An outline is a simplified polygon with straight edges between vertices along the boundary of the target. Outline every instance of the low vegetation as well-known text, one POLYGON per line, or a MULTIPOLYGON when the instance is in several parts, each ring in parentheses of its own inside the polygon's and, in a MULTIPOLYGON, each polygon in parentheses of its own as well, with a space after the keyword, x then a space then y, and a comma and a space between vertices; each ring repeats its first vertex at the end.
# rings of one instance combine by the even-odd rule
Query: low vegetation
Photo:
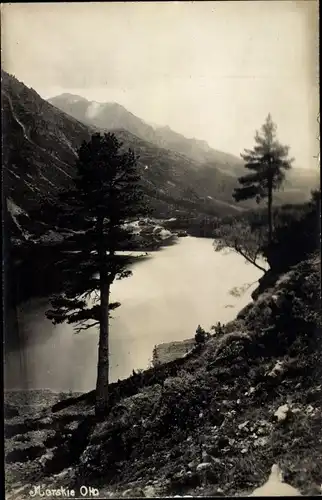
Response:
MULTIPOLYGON (((273 463, 277 462, 283 470, 286 481, 306 495, 320 494, 322 462, 321 417, 322 376, 321 327, 320 257, 317 248, 302 246, 302 260, 277 271, 268 279, 264 276, 256 300, 239 313, 235 321, 202 335, 201 328, 197 333, 204 338, 189 356, 156 366, 110 386, 111 410, 99 420, 94 415, 95 394, 91 393, 64 400, 34 417, 27 419, 13 414, 18 408, 8 394, 12 414, 5 425, 11 462, 7 464, 7 474, 21 485, 37 480, 53 486, 59 473, 59 483, 78 486, 84 480, 99 488, 101 496, 115 496, 216 495, 237 495, 248 494, 266 481, 273 463), (11 455, 14 449, 20 449, 21 437, 29 433, 35 456, 24 464, 20 463, 19 455, 11 455), (45 450, 32 436, 37 429, 46 431, 51 447, 45 450)), ((292 227, 298 229, 303 223, 303 217, 298 217, 292 227)), ((287 245, 280 233, 280 247, 287 245)))
POLYGON ((214 243, 215 250, 220 251, 226 249, 234 251, 243 256, 247 261, 264 270, 261 263, 266 259, 272 272, 282 272, 292 265, 296 264, 319 247, 320 192, 317 190, 312 192, 310 201, 304 204, 292 205, 287 205, 275 208, 273 212, 274 230, 270 244, 268 237, 268 229, 267 214, 264 210, 256 212, 252 211, 247 212, 238 217, 227 217, 220 222, 214 221, 211 235, 215 238, 214 243))

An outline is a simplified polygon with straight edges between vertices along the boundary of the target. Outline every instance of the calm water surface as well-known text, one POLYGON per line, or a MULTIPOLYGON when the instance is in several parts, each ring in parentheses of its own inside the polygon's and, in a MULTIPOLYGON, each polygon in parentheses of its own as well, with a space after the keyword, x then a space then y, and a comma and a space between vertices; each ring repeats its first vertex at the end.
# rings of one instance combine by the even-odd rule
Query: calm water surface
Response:
MULTIPOLYGON (((233 319, 242 307, 249 303, 251 294, 262 274, 256 267, 245 263, 244 259, 235 253, 225 254, 214 252, 211 239, 187 237, 179 239, 179 243, 151 254, 149 258, 133 266, 133 276, 114 283, 112 287, 112 300, 120 301, 123 305, 115 311, 111 322, 110 345, 110 371, 111 381, 127 377, 133 369, 146 368, 151 360, 153 348, 156 344, 193 337, 199 323, 206 329, 219 321, 223 323, 233 319), (238 297, 238 289, 244 289, 244 293, 238 297)), ((7 357, 5 367, 5 388, 46 388, 58 391, 86 391, 95 388, 98 339, 97 331, 93 328, 75 335, 72 326, 64 324, 55 326, 44 316, 48 306, 48 298, 30 300, 22 305, 18 312, 19 332, 27 344, 22 352, 13 352, 7 357)))

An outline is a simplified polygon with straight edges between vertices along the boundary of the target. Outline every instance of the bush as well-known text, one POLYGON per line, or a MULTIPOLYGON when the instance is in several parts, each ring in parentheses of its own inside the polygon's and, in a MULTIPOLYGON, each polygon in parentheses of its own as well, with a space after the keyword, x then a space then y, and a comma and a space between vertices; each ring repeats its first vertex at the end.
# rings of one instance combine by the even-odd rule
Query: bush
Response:
POLYGON ((284 271, 308 257, 312 253, 320 249, 320 226, 319 222, 320 216, 320 191, 317 191, 312 194, 312 200, 308 203, 297 207, 297 209, 281 209, 276 217, 275 227, 272 243, 264 245, 263 249, 263 253, 272 269, 278 272, 284 271))
POLYGON ((267 233, 267 227, 268 223, 266 210, 248 211, 240 215, 222 219, 220 224, 215 227, 213 232, 215 249, 219 251, 223 249, 231 249, 243 255, 245 259, 265 271, 256 261, 260 257, 266 259, 271 269, 277 272, 283 272, 305 259, 312 253, 320 248, 320 190, 312 191, 311 201, 303 204, 292 205, 290 204, 277 207, 273 210, 274 229, 272 242, 268 244, 267 233))
POLYGON ((209 336, 209 334, 199 325, 198 325, 195 336, 195 340, 197 344, 201 344, 205 343, 205 342, 209 336))
POLYGON ((193 375, 186 373, 182 373, 182 376, 168 378, 165 382, 162 395, 157 420, 157 426, 164 435, 169 433, 171 428, 172 440, 175 433, 180 439, 182 436, 181 432, 194 428, 199 425, 201 416, 208 411, 209 402, 212 398, 213 390, 208 384, 205 384, 205 377, 201 374, 197 378, 193 375))

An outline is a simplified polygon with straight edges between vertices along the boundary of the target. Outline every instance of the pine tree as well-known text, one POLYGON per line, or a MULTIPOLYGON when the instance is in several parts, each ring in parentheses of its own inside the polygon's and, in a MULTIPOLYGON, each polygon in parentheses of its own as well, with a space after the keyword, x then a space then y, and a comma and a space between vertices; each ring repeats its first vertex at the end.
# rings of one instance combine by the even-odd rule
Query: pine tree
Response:
POLYGON ((239 182, 242 186, 234 190, 233 196, 236 202, 244 200, 255 198, 258 204, 264 198, 268 199, 267 205, 268 215, 268 241, 272 242, 273 224, 272 218, 273 196, 273 192, 281 186, 285 179, 285 172, 291 168, 292 159, 288 159, 289 147, 280 144, 276 138, 276 126, 273 122, 270 113, 261 129, 261 134, 257 131, 255 137, 256 144, 253 150, 249 150, 245 149, 245 153, 241 155, 245 162, 245 167, 253 172, 239 178, 239 182))
POLYGON ((131 272, 128 268, 130 258, 118 253, 130 238, 132 234, 123 226, 128 220, 139 217, 148 213, 139 184, 140 178, 137 171, 137 158, 133 151, 121 152, 122 143, 111 133, 102 135, 98 133, 93 135, 88 143, 84 142, 78 151, 77 170, 73 188, 60 194, 61 210, 63 223, 78 229, 69 241, 69 250, 63 252, 58 266, 64 275, 64 293, 53 297, 51 301, 52 309, 47 312, 47 317, 55 323, 67 322, 75 325, 76 332, 99 325, 99 344, 96 391, 96 414, 105 413, 109 403, 108 391, 109 379, 109 318, 112 310, 121 304, 110 302, 110 290, 114 280, 130 276, 131 272))

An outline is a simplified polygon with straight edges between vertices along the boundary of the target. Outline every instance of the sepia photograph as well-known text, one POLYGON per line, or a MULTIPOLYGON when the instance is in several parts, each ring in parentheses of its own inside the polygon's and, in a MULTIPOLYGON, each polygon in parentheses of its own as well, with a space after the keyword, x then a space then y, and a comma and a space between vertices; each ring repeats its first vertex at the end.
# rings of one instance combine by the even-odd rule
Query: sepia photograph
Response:
POLYGON ((38 2, 1 3, 1 95, 2 145, 4 478, 5 500, 72 498, 77 499, 282 496, 322 496, 322 380, 320 124, 319 79, 319 2, 315 0, 184 1, 38 2))

